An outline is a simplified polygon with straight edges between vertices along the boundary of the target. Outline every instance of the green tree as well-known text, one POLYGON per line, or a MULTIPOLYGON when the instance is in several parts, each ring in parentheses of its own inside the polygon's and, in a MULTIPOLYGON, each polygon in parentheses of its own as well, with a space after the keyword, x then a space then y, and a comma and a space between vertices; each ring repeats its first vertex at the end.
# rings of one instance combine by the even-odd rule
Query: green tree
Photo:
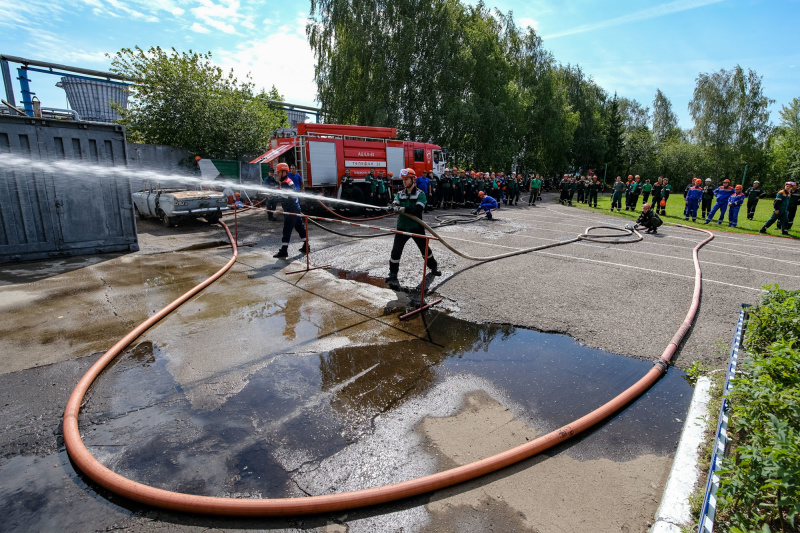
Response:
POLYGON ((624 139, 625 130, 621 110, 616 92, 608 107, 607 129, 606 133, 607 147, 606 156, 605 160, 608 164, 608 172, 612 179, 623 173, 626 167, 625 158, 623 151, 625 146, 624 139))
POLYGON ((653 134, 657 143, 662 143, 671 138, 678 137, 680 133, 677 116, 673 111, 671 102, 658 88, 653 103, 653 111, 652 116, 653 130, 653 134))
POLYGON ((785 181, 789 179, 796 181, 800 180, 800 98, 794 98, 788 105, 784 105, 780 111, 781 122, 775 130, 775 134, 771 142, 771 169, 776 181, 785 181))
POLYGON ((717 176, 732 176, 737 175, 746 162, 761 160, 760 155, 767 141, 770 131, 768 106, 775 101, 764 96, 761 84, 761 78, 751 69, 747 73, 738 65, 730 71, 722 70, 710 74, 702 73, 698 76, 693 98, 689 104, 689 110, 695 123, 692 135, 701 145, 708 148, 714 161, 714 171, 717 176))
POLYGON ((575 170, 580 169, 584 171, 590 168, 598 168, 604 161, 606 150, 605 125, 604 109, 607 98, 605 93, 591 78, 587 78, 580 67, 567 65, 561 68, 562 82, 566 85, 567 94, 572 110, 578 114, 579 121, 573 137, 570 154, 571 163, 575 170))
POLYGON ((284 111, 271 109, 266 99, 283 100, 273 85, 269 93, 254 94, 254 84, 248 79, 241 83, 231 72, 226 74, 211 62, 211 54, 199 54, 191 51, 179 53, 174 49, 169 53, 157 47, 146 50, 136 47, 123 49, 112 56, 111 71, 138 82, 130 87, 131 97, 129 108, 121 111, 120 123, 126 125, 129 139, 138 142, 176 146, 184 148, 195 154, 213 158, 238 157, 258 152, 268 145, 270 132, 277 128, 288 125, 284 111))

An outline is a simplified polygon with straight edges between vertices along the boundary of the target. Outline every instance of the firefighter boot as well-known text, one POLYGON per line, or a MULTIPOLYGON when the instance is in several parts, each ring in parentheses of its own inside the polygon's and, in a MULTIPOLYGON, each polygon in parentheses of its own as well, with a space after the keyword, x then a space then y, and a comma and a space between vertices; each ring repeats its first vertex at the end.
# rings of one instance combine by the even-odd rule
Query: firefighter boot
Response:
POLYGON ((300 252, 305 255, 309 253, 310 253, 310 248, 307 243, 304 243, 299 249, 300 252))
POLYGON ((287 258, 288 256, 288 247, 286 246, 282 246, 278 252, 272 257, 277 258, 287 258))
POLYGON ((389 276, 385 280, 389 287, 393 289, 397 289, 400 287, 397 275, 399 270, 399 263, 390 263, 389 268, 389 276))
POLYGON ((431 257, 430 257, 428 261, 428 265, 429 273, 434 276, 441 276, 442 274, 440 270, 438 268, 438 263, 435 258, 431 257))

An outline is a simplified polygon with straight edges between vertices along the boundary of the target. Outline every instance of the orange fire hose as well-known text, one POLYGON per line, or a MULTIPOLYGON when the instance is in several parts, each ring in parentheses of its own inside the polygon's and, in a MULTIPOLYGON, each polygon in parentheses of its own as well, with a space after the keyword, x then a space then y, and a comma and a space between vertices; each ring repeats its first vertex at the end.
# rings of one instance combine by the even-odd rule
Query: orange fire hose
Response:
POLYGON ((80 436, 78 417, 82 401, 90 386, 103 369, 126 347, 149 328, 194 295, 224 274, 234 264, 239 254, 228 227, 223 224, 233 247, 233 255, 229 262, 211 277, 167 306, 121 339, 94 364, 79 382, 70 397, 64 413, 63 430, 66 449, 78 468, 99 485, 130 500, 170 510, 225 516, 283 516, 333 512, 385 503, 437 490, 487 474, 535 455, 597 424, 641 395, 666 371, 670 361, 683 337, 691 326, 699 305, 701 290, 701 273, 697 250, 714 238, 712 232, 698 228, 682 227, 705 232, 710 236, 694 247, 693 256, 696 274, 692 303, 684 321, 657 363, 642 379, 604 405, 577 420, 532 441, 488 458, 442 472, 390 485, 344 493, 296 498, 262 499, 235 499, 192 495, 159 489, 133 481, 111 471, 94 458, 85 446, 80 436))

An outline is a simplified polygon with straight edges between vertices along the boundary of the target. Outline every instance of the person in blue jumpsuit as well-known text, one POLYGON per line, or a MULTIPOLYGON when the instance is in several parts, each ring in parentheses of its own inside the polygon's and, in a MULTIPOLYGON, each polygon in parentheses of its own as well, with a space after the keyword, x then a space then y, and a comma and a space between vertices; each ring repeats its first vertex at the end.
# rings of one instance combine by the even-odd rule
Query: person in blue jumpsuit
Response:
POLYGON ((492 211, 498 209, 498 203, 495 199, 490 196, 486 195, 483 191, 479 191, 478 195, 481 202, 480 204, 472 213, 476 215, 482 210, 486 212, 486 217, 489 221, 494 220, 492 215, 492 211))
POLYGON ((730 197, 728 201, 729 217, 729 227, 736 227, 738 222, 738 213, 744 202, 745 196, 742 190, 742 185, 736 185, 734 193, 730 197))
MULTIPOLYGON (((282 241, 282 245, 278 252, 272 257, 277 258, 284 258, 288 257, 288 248, 293 230, 297 231, 301 239, 306 239, 306 231, 304 222, 302 217, 291 215, 294 214, 301 214, 300 204, 297 196, 287 195, 282 197, 281 203, 284 215, 284 223, 282 241)), ((285 163, 279 163, 276 169, 279 175, 280 187, 291 190, 297 190, 298 185, 292 179, 289 175, 289 166, 285 163)), ((305 254, 310 253, 307 245, 305 241, 300 251, 305 254)))
POLYGON ((702 200, 703 190, 700 179, 695 179, 693 183, 686 192, 686 201, 685 220, 688 221, 690 216, 695 223, 697 216, 697 211, 701 201, 702 200))
POLYGON ((728 205, 728 201, 730 197, 734 192, 734 188, 729 185, 731 181, 728 179, 723 180, 723 185, 714 190, 714 195, 716 198, 716 202, 703 223, 708 224, 713 218, 718 209, 720 212, 720 216, 716 224, 721 224, 724 218, 728 205))

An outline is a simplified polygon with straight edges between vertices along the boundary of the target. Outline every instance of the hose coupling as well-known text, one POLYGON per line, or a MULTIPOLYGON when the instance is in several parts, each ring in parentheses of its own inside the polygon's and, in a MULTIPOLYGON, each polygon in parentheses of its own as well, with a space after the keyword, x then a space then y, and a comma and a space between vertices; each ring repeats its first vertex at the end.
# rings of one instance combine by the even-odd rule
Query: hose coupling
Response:
POLYGON ((660 368, 662 374, 666 374, 668 369, 668 364, 661 360, 659 360, 653 365, 660 368))

